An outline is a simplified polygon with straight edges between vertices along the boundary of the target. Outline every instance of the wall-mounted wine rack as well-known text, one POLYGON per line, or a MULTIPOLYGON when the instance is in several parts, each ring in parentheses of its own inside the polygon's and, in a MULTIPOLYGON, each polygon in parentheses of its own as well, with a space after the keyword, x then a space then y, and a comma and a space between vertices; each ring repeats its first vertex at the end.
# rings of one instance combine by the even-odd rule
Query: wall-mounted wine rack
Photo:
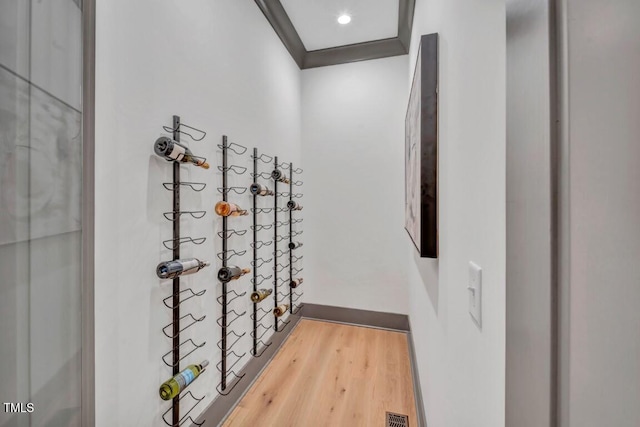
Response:
MULTIPOLYGON (((163 300, 164 305, 172 311, 172 322, 162 328, 163 334, 172 340, 172 348, 162 356, 163 362, 172 369, 173 377, 180 372, 180 362, 207 343, 197 343, 192 339, 181 340, 181 333, 196 324, 204 320, 206 316, 197 317, 190 313, 181 316, 180 305, 187 300, 204 295, 206 290, 195 292, 192 288, 180 289, 180 275, 172 279, 172 294, 163 300)), ((180 198, 181 189, 185 187, 197 192, 205 189, 206 183, 190 182, 182 182, 180 177, 181 167, 179 161, 173 161, 173 181, 169 183, 163 183, 164 188, 173 193, 173 210, 163 213, 164 218, 173 223, 173 238, 162 242, 164 247, 172 251, 173 260, 180 260, 180 247, 184 244, 190 243, 198 245, 204 243, 205 237, 194 238, 189 236, 181 236, 180 229, 180 220, 188 217, 199 219, 205 217, 206 211, 181 211, 180 198)), ((190 415, 194 409, 205 397, 197 398, 190 390, 173 398, 171 407, 162 416, 163 421, 170 427, 178 427, 188 422, 198 426, 204 423, 197 424, 190 415), (180 415, 180 405, 187 397, 194 402, 189 410, 180 415), (171 414, 170 421, 166 418, 171 414)), ((173 141, 180 142, 181 134, 188 135, 193 141, 201 141, 206 136, 205 132, 182 123, 179 116, 173 116, 173 123, 172 127, 163 126, 164 131, 172 133, 173 141), (194 136, 190 131, 200 133, 199 137, 194 136)), ((202 162, 206 162, 205 158, 198 157, 202 162)))
MULTIPOLYGON (((216 366, 221 375, 221 380, 217 390, 221 395, 228 395, 242 379, 246 374, 239 375, 233 369, 247 353, 238 354, 234 351, 234 347, 246 333, 239 334, 234 331, 230 331, 229 327, 237 320, 246 314, 246 311, 239 313, 234 309, 229 310, 229 306, 232 302, 245 296, 248 292, 240 293, 233 289, 228 289, 229 282, 220 280, 222 287, 221 294, 217 299, 222 308, 222 315, 216 320, 221 329, 221 339, 217 342, 221 352, 221 360, 216 366), (236 359, 230 366, 228 362, 229 355, 236 359), (228 381, 230 375, 233 376, 232 382, 228 381), (229 339, 231 336, 231 344, 229 339)), ((243 194, 247 191, 247 187, 237 187, 229 186, 228 181, 229 172, 241 176, 247 171, 246 167, 228 164, 228 150, 238 155, 242 155, 248 150, 244 146, 234 143, 229 143, 226 134, 222 139, 222 144, 217 146, 222 150, 222 166, 217 169, 222 172, 222 187, 218 188, 224 202, 228 202, 229 193, 243 194)), ((230 259, 244 255, 247 250, 239 251, 228 248, 229 239, 234 235, 243 236, 248 230, 229 229, 227 216, 222 216, 222 231, 218 233, 222 240, 222 252, 217 254, 222 263, 222 267, 226 268, 230 259)))
MULTIPOLYGON (((294 257, 292 251, 298 248, 291 248, 292 238, 302 233, 302 231, 294 231, 293 225, 299 223, 303 219, 294 219, 292 211, 287 205, 282 207, 278 207, 278 197, 285 197, 290 201, 302 197, 302 193, 294 193, 292 187, 302 185, 302 181, 294 181, 293 173, 302 173, 301 169, 293 170, 293 163, 278 163, 278 157, 275 157, 272 175, 274 186, 274 232, 274 250, 273 254, 274 262, 273 270, 274 298, 274 331, 281 332, 290 323, 289 319, 283 321, 277 313, 281 311, 280 302, 286 301, 288 313, 294 313, 294 303, 300 299, 302 294, 294 294, 291 288, 293 275, 301 272, 302 268, 294 267, 294 262, 302 260, 300 256, 294 257), (287 241, 288 250, 288 264, 279 262, 280 257, 284 258, 287 252, 278 249, 278 242, 287 241), (289 211, 288 221, 278 221, 278 213, 289 211), (278 192, 278 183, 289 184, 289 192, 278 192), (278 232, 278 228, 288 226, 289 234, 281 236, 278 232), (288 284, 289 291, 280 293, 278 286, 282 284, 288 284), (281 278, 277 277, 288 267, 288 278, 283 273, 281 278), (287 169, 290 177, 286 178, 287 169)), ((300 310, 296 309, 295 314, 300 310)))
POLYGON ((298 248, 293 246, 298 243, 297 239, 294 243, 294 238, 303 233, 303 230, 294 230, 294 225, 303 222, 302 218, 294 218, 294 213, 302 211, 303 207, 298 200, 302 197, 302 193, 294 193, 294 187, 302 186, 302 181, 295 179, 294 175, 299 175, 304 171, 300 168, 294 170, 293 163, 289 163, 290 176, 289 191, 289 201, 287 205, 289 212, 289 269, 289 310, 291 314, 297 314, 303 306, 298 302, 301 298, 304 292, 297 289, 302 283, 302 277, 294 277, 303 271, 303 267, 296 267, 303 259, 303 255, 294 255, 294 251, 298 248), (293 285, 295 279, 297 284, 294 291, 293 285))
MULTIPOLYGON (((252 211, 253 223, 252 227, 253 235, 253 243, 251 244, 253 251, 253 259, 252 263, 253 271, 253 276, 252 281, 254 293, 258 291, 258 286, 273 276, 258 275, 258 269, 266 264, 271 262, 273 258, 266 259, 258 256, 259 249, 264 248, 270 248, 274 242, 270 240, 266 241, 258 240, 258 232, 262 230, 268 230, 273 227, 273 224, 258 224, 259 214, 269 213, 270 208, 264 208, 258 207, 258 200, 261 196, 255 191, 253 195, 252 211)), ((262 323, 267 316, 272 311, 263 307, 268 299, 266 298, 260 301, 253 301, 253 313, 251 316, 253 323, 253 330, 251 335, 253 340, 252 353, 253 357, 258 357, 262 355, 267 348, 272 344, 266 335, 271 328, 262 323), (258 331, 262 328, 262 332, 258 331)), ((252 172, 253 183, 260 185, 260 178, 268 180, 271 178, 271 173, 259 172, 259 163, 271 164, 273 157, 262 154, 258 157, 258 149, 254 147, 252 156, 253 162, 253 174, 252 172)), ((273 191, 265 189, 265 196, 274 196, 273 191)))
MULTIPOLYGON (((274 319, 273 330, 281 333, 291 321, 285 314, 296 315, 303 305, 299 301, 303 294, 299 289, 300 280, 292 287, 302 268, 299 264, 303 257, 296 250, 294 238, 301 234, 294 225, 303 221, 298 217, 301 207, 298 202, 302 194, 294 192, 294 187, 301 186, 303 182, 294 178, 303 171, 294 168, 292 163, 278 163, 278 157, 259 155, 257 147, 253 149, 253 183, 264 186, 264 192, 256 193, 252 187, 229 185, 229 174, 242 176, 249 168, 229 164, 229 151, 241 157, 249 150, 244 146, 229 142, 227 136, 222 136, 222 143, 218 145, 222 152, 222 165, 217 167, 222 176, 222 186, 217 188, 224 203, 250 189, 253 194, 252 211, 252 288, 261 300, 253 302, 252 322, 253 326, 251 356, 261 357, 272 343, 272 329, 267 317, 272 313, 274 319), (273 196, 273 207, 259 206, 258 199, 264 195, 273 196), (273 229, 273 239, 259 240, 259 231, 273 229), (273 265, 271 275, 260 274, 260 269, 273 265), (260 164, 274 167, 270 172, 260 172, 260 164), (261 285, 272 280, 273 288, 265 290, 261 285), (289 174, 290 179, 279 179, 276 173, 289 174), (278 185, 288 185, 288 191, 278 192, 278 185), (273 294, 273 309, 267 308, 270 295, 273 294), (279 220, 279 214, 288 212, 288 219, 279 220), (269 223, 265 214, 273 213, 273 221, 269 223), (283 226, 288 228, 288 234, 280 235, 283 226), (287 244, 288 250, 278 248, 279 244, 287 244), (278 290, 288 283, 288 290, 278 290), (284 314, 281 304, 288 304, 284 314), (264 256, 265 252, 271 253, 272 257, 264 256), (280 207, 283 198, 287 201, 280 207)), ((217 345, 221 352, 220 360, 216 365, 221 376, 216 391, 223 396, 230 394, 246 375, 239 367, 246 353, 237 349, 247 332, 239 333, 230 328, 248 311, 233 308, 232 303, 246 296, 247 292, 240 292, 236 286, 229 288, 230 281, 220 277, 221 291, 216 300, 221 306, 221 315, 216 321, 222 331, 217 345)), ((207 290, 197 291, 190 287, 182 288, 180 274, 172 279, 172 294, 163 299, 163 303, 172 313, 172 322, 162 327, 162 333, 172 341, 171 349, 162 356, 163 363, 171 368, 174 377, 181 372, 180 364, 207 343, 181 336, 186 330, 203 321, 207 317, 181 312, 181 306, 185 301, 203 296, 207 290)), ((207 237, 181 236, 181 221, 199 220, 206 216, 207 210, 181 210, 181 190, 199 192, 207 188, 204 182, 181 181, 181 163, 187 161, 164 155, 173 165, 173 181, 163 183, 164 188, 173 194, 173 209, 162 214, 173 225, 173 237, 161 243, 173 256, 171 262, 181 259, 181 246, 189 244, 202 245, 207 237)), ((197 397, 189 390, 183 390, 172 399, 171 407, 162 414, 163 421, 170 427, 179 427, 186 424, 201 426, 206 422, 197 423, 191 413, 205 397, 197 397)), ((182 123, 179 116, 173 116, 173 126, 163 128, 172 134, 173 142, 166 137, 159 138, 171 146, 186 150, 185 159, 194 164, 208 168, 205 158, 193 155, 180 140, 185 135, 195 142, 204 139, 206 132, 182 123)), ((229 248, 230 241, 236 236, 243 236, 249 231, 229 226, 230 218, 226 212, 222 217, 222 230, 217 233, 222 242, 222 251, 216 254, 223 268, 228 268, 230 260, 244 256, 247 251, 229 248)), ((162 396, 168 400, 174 395, 162 396)))

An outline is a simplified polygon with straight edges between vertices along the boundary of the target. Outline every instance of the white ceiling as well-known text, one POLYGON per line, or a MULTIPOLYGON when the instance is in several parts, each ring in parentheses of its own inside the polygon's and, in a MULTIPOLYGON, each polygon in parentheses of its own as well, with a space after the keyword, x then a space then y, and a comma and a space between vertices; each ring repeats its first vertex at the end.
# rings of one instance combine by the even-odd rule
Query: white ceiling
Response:
POLYGON ((280 0, 282 4, 298 33, 307 51, 315 50, 369 41, 397 37, 399 0, 280 0), (353 18, 348 25, 342 25, 337 22, 337 18, 344 13, 348 14, 353 18))

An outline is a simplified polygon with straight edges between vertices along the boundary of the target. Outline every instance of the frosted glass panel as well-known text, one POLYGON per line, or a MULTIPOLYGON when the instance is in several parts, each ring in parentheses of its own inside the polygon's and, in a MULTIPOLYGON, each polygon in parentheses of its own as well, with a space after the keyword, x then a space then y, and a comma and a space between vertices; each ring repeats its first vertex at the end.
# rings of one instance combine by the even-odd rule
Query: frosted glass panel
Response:
POLYGON ((3 0, 0 4, 0 405, 0 427, 80 427, 81 385, 81 207, 82 202, 81 65, 81 11, 77 0, 3 0), (4 402, 17 404, 7 412, 4 402))

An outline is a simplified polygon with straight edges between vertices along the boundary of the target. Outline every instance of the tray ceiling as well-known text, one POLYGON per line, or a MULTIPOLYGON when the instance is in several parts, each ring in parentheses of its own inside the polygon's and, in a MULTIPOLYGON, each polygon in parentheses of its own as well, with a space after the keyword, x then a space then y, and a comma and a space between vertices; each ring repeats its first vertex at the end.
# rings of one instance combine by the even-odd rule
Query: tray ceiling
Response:
POLYGON ((303 69, 408 54, 415 3, 415 0, 254 0, 299 67, 303 69), (351 23, 341 26, 336 19, 344 13, 351 15, 351 23))
POLYGON ((300 37, 307 51, 322 49, 377 40, 398 37, 398 22, 399 0, 279 0, 300 37), (345 13, 352 17, 350 24, 342 25, 337 22, 337 18, 345 13))

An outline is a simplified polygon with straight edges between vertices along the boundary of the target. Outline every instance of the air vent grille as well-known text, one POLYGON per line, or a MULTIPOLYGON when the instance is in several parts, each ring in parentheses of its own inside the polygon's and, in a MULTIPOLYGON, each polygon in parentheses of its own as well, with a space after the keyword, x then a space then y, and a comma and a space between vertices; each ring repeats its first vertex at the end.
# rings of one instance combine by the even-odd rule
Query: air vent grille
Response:
POLYGON ((409 427, 408 420, 408 416, 406 415, 399 414, 388 412, 386 412, 386 427, 409 427))

